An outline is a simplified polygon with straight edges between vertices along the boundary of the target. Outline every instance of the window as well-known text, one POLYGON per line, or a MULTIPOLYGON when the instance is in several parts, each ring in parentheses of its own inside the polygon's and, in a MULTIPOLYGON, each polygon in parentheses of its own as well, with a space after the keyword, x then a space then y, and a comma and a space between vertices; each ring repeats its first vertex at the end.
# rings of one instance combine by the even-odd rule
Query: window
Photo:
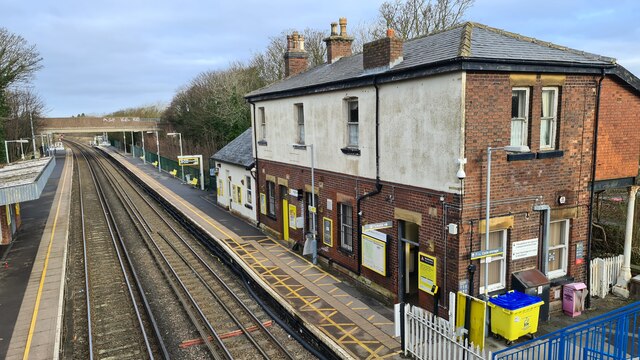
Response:
POLYGON ((264 141, 266 141, 266 124, 265 111, 264 107, 260 107, 259 109, 258 107, 259 125, 260 132, 259 135, 259 140, 264 141))
POLYGON ((547 150, 555 149, 557 122, 558 88, 554 87, 543 87, 542 91, 541 106, 541 118, 540 141, 540 149, 547 150))
POLYGON ((276 211, 275 206, 276 201, 275 190, 275 183, 271 181, 266 181, 267 187, 267 214, 275 219, 276 215, 276 211))
MULTIPOLYGON (((505 254, 507 234, 506 230, 494 231, 489 233, 489 250, 501 249, 499 254, 491 256, 481 259, 480 270, 480 293, 484 293, 485 279, 484 273, 485 271, 485 263, 488 263, 488 292, 504 289, 506 285, 505 281, 506 275, 506 267, 505 254)), ((481 250, 486 250, 484 237, 481 242, 481 250)))
POLYGON ((512 88, 512 109, 511 132, 511 136, 510 145, 515 146, 522 146, 527 145, 528 119, 529 107, 529 88, 512 88))
POLYGON ((339 203, 340 231, 340 248, 349 252, 353 251, 353 208, 348 204, 343 203, 339 203))
POLYGON ((548 258, 547 275, 550 278, 555 278, 563 276, 567 274, 568 245, 569 235, 569 219, 552 222, 550 223, 548 249, 547 260, 548 258))
POLYGON ((348 136, 348 142, 347 146, 352 147, 358 147, 359 139, 358 135, 359 127, 359 123, 358 99, 351 99, 347 101, 348 109, 348 120, 347 124, 348 136))
POLYGON ((246 203, 251 204, 252 204, 252 186, 251 177, 249 176, 245 176, 246 188, 246 203))
POLYGON ((305 144, 305 132, 304 115, 304 111, 303 104, 296 104, 295 107, 296 112, 297 130, 297 143, 300 144, 305 144))

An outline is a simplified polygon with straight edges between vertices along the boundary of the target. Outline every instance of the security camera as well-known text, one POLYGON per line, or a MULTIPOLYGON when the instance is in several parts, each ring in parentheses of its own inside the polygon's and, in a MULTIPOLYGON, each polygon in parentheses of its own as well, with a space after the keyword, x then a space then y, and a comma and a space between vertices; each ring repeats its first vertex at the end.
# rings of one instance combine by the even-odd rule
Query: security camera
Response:
POLYGON ((459 165, 459 168, 456 174, 457 178, 460 180, 462 180, 466 178, 466 174, 463 167, 467 162, 467 159, 465 158, 461 158, 463 159, 458 159, 457 161, 459 165))

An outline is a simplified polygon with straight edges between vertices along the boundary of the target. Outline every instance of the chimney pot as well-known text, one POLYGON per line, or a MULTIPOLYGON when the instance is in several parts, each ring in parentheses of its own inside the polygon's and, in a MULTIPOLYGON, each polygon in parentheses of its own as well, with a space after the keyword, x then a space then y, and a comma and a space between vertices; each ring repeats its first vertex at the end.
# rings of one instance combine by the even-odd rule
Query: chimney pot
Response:
POLYGON ((343 17, 339 19, 340 29, 340 36, 347 36, 346 28, 347 24, 347 19, 343 17))
POLYGON ((300 51, 305 51, 304 42, 304 37, 303 35, 299 35, 299 43, 298 41, 299 46, 300 47, 298 47, 300 51))
POLYGON ((337 26, 338 28, 338 23, 336 22, 332 22, 331 25, 331 36, 336 36, 338 35, 337 26))
POLYGON ((393 38, 395 37, 395 33, 394 29, 390 28, 386 31, 387 38, 393 38))
POLYGON ((299 34, 296 30, 291 35, 287 35, 287 50, 284 55, 285 67, 285 76, 287 77, 295 75, 306 70, 308 66, 308 55, 304 48, 304 36, 299 34))

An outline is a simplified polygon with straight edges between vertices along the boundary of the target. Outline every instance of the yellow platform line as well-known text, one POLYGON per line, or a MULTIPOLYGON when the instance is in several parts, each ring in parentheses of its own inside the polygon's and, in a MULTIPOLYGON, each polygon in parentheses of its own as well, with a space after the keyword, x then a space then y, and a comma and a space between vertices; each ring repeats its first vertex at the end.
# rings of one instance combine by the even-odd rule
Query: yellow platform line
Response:
POLYGON ((372 315, 366 319, 371 322, 371 319, 372 321, 375 317, 375 315, 372 315))
MULTIPOLYGON (((228 233, 212 222, 207 218, 194 209, 190 204, 185 202, 182 198, 178 196, 174 193, 163 187, 159 187, 158 190, 163 192, 169 197, 174 199, 178 203, 179 203, 187 209, 193 214, 198 217, 204 222, 208 224, 221 233, 234 241, 233 237, 228 234, 228 233)), ((372 354, 373 350, 360 340, 354 337, 354 342, 368 352, 372 354)), ((149 176, 147 174, 139 172, 140 177, 144 177, 155 182, 157 182, 149 176)), ((316 312, 321 317, 326 319, 326 317, 322 312, 316 312)), ((305 300, 302 296, 300 299, 306 302, 306 298, 305 300)), ((327 319, 330 323, 334 321, 330 319, 327 319)), ((332 337, 335 339, 332 334, 326 334, 332 337)), ((249 257, 253 257, 254 255, 248 254, 249 257)), ((339 327, 336 327, 342 331, 345 331, 339 327)), ((302 259, 306 261, 303 257, 302 259)), ((311 265, 310 267, 315 267, 311 265)), ((299 256, 295 254, 293 255, 299 256)))
MULTIPOLYGON (((56 207, 56 211, 50 237, 42 273, 36 298, 35 306, 30 325, 26 344, 23 355, 24 360, 28 359, 31 345, 36 324, 45 280, 48 267, 49 259, 53 242, 63 196, 61 191, 56 207)), ((71 152, 66 154, 65 163, 65 168, 62 186, 62 190, 65 187, 69 170, 72 167, 67 164, 69 160, 71 152)))

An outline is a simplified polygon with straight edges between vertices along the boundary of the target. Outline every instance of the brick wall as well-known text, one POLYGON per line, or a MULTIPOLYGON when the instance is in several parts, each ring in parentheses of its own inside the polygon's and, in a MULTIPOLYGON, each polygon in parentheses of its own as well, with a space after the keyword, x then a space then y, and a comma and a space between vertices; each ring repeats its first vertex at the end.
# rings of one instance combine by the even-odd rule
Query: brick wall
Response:
POLYGON ((352 54, 352 49, 351 47, 353 40, 352 38, 330 37, 331 38, 325 39, 327 52, 327 62, 332 63, 339 59, 339 58, 351 56, 352 54))
MULTIPOLYGON (((362 225, 386 221, 393 221, 393 228, 379 230, 388 235, 387 252, 387 276, 383 276, 365 267, 361 267, 361 278, 379 285, 393 295, 397 296, 398 242, 398 221, 394 219, 394 208, 421 213, 423 225, 419 227, 420 251, 437 256, 439 269, 443 269, 446 262, 449 277, 457 278, 456 262, 447 262, 444 257, 445 241, 443 237, 443 216, 444 205, 459 202, 458 196, 397 184, 383 182, 382 193, 362 200, 362 225), (443 202, 439 201, 441 196, 445 196, 443 202)), ((319 199, 317 207, 319 255, 355 273, 358 269, 357 215, 357 196, 373 191, 375 187, 375 180, 351 177, 346 175, 315 169, 316 186, 319 190, 319 199), (340 236, 338 206, 339 201, 350 203, 353 209, 353 251, 348 253, 340 248, 340 236), (333 223, 333 247, 322 244, 322 217, 330 218, 333 223), (327 200, 332 200, 332 209, 327 209, 327 200)), ((266 193, 266 175, 271 175, 288 181, 288 188, 303 189, 311 183, 310 169, 281 163, 260 160, 258 167, 261 172, 259 188, 260 193, 266 193)), ((282 230, 282 201, 278 200, 276 206, 276 220, 260 213, 260 220, 263 225, 281 234, 282 230)), ((419 290, 419 302, 422 307, 433 308, 433 297, 419 290)), ((450 258, 454 259, 456 254, 455 237, 451 236, 447 239, 450 258)), ((303 244, 303 231, 290 229, 289 236, 298 243, 303 244)), ((302 204, 294 197, 287 195, 288 202, 297 206, 298 216, 302 214, 302 204)), ((448 222, 456 222, 459 215, 455 209, 448 208, 448 222)), ((443 271, 438 271, 438 285, 442 288, 445 279, 443 271)), ((277 189, 277 199, 282 197, 277 189)))
MULTIPOLYGON (((595 103, 595 89, 597 77, 568 75, 561 80, 558 111, 559 133, 557 149, 564 151, 563 156, 554 158, 508 161, 505 151, 495 151, 492 155, 491 182, 491 217, 514 216, 513 228, 509 230, 506 250, 507 268, 506 284, 509 289, 511 273, 540 266, 540 250, 537 257, 529 257, 511 262, 511 246, 514 241, 541 238, 541 212, 532 210, 534 205, 548 204, 553 211, 574 210, 575 218, 570 221, 568 256, 568 275, 579 281, 585 281, 585 266, 576 264, 576 244, 582 242, 586 251, 589 194, 588 187, 592 158, 592 145, 595 103), (567 202, 563 206, 557 202, 560 195, 566 196, 567 202)), ((511 89, 514 85, 508 73, 480 73, 468 72, 466 80, 466 134, 465 149, 467 159, 463 218, 464 232, 460 237, 458 257, 459 280, 468 279, 466 268, 469 264, 470 252, 479 250, 485 235, 479 232, 478 224, 485 216, 487 161, 487 146, 497 147, 509 145, 511 113, 511 89)), ((543 77, 536 75, 531 77, 529 117, 529 145, 533 153, 539 152, 541 94, 543 83, 543 77)), ((474 280, 476 294, 479 287, 479 271, 474 280)))
POLYGON ((601 180, 634 177, 638 176, 638 162, 640 158, 640 95, 628 86, 607 76, 602 83, 598 136, 596 179, 601 180))

